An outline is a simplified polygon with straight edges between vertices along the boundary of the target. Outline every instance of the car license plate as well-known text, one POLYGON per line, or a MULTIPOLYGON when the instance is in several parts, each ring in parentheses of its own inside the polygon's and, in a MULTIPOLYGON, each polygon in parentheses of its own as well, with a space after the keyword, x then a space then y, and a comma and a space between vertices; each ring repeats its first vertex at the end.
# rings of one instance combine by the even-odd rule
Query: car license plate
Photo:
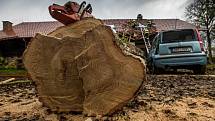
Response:
POLYGON ((188 47, 184 47, 182 48, 173 48, 172 51, 173 53, 184 52, 191 52, 192 50, 192 48, 188 47))

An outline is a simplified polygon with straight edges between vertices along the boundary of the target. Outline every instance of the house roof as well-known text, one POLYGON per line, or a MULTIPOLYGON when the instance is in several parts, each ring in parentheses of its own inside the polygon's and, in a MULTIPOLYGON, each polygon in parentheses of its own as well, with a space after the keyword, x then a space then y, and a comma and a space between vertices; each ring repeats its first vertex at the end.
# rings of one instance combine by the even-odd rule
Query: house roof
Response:
POLYGON ((181 29, 195 29, 196 27, 196 26, 185 21, 178 19, 154 19, 153 22, 155 23, 157 31, 164 31, 168 30, 181 29))
POLYGON ((57 28, 64 25, 59 22, 55 21, 50 21, 48 22, 25 22, 18 24, 14 26, 13 27, 14 34, 7 34, 6 32, 2 31, 0 31, 0 39, 7 39, 19 37, 20 38, 26 38, 35 36, 36 33, 42 33, 46 34, 51 32, 57 28))
MULTIPOLYGON (((49 21, 47 22, 24 22, 13 26, 13 34, 9 34, 3 31, 0 31, 0 40, 14 38, 24 38, 31 37, 35 36, 36 33, 40 33, 47 34, 51 32, 57 28, 64 25, 57 21, 49 21)), ((155 23, 155 24, 157 31, 170 30, 177 28, 178 29, 187 29, 196 28, 195 26, 187 22, 177 19, 148 19, 155 23)), ((116 31, 121 31, 123 30, 122 25, 126 23, 131 20, 135 20, 133 19, 107 19, 103 20, 105 24, 111 25, 115 25, 116 29, 116 31)), ((143 24, 148 21, 145 19, 144 19, 140 22, 143 24)))

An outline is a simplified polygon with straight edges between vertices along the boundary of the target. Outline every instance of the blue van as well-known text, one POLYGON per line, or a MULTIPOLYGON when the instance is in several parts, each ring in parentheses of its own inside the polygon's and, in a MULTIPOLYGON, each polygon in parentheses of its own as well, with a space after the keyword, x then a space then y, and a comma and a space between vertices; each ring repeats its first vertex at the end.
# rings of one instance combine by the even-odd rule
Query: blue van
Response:
POLYGON ((175 69, 173 70, 182 69, 188 69, 192 70, 196 74, 203 74, 206 72, 207 56, 205 52, 205 51, 202 39, 197 29, 179 29, 177 30, 163 31, 158 33, 154 39, 152 43, 151 49, 148 56, 148 62, 150 69, 152 73, 159 73, 168 69, 175 69))

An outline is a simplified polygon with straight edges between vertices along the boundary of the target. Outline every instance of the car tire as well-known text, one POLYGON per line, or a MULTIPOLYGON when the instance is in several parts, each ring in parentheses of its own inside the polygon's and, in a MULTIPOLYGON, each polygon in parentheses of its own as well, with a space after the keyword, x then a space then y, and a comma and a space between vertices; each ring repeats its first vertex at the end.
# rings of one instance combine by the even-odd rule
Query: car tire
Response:
POLYGON ((199 66, 193 70, 194 74, 205 74, 206 72, 206 65, 201 65, 203 66, 199 66))

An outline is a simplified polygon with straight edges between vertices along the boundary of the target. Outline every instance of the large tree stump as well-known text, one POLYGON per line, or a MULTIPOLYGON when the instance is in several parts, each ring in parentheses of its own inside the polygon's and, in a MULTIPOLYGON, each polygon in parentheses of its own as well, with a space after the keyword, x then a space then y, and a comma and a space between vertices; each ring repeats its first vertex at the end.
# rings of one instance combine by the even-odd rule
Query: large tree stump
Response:
POLYGON ((138 59, 131 56, 124 55, 121 49, 114 43, 115 37, 112 32, 111 29, 104 25, 100 20, 94 19, 86 19, 64 27, 59 28, 47 36, 38 34, 34 37, 26 50, 24 54, 24 64, 33 79, 36 83, 40 101, 52 110, 61 112, 74 111, 80 111, 90 115, 106 115, 112 113, 125 104, 129 99, 133 98, 145 79, 145 65, 138 59))

